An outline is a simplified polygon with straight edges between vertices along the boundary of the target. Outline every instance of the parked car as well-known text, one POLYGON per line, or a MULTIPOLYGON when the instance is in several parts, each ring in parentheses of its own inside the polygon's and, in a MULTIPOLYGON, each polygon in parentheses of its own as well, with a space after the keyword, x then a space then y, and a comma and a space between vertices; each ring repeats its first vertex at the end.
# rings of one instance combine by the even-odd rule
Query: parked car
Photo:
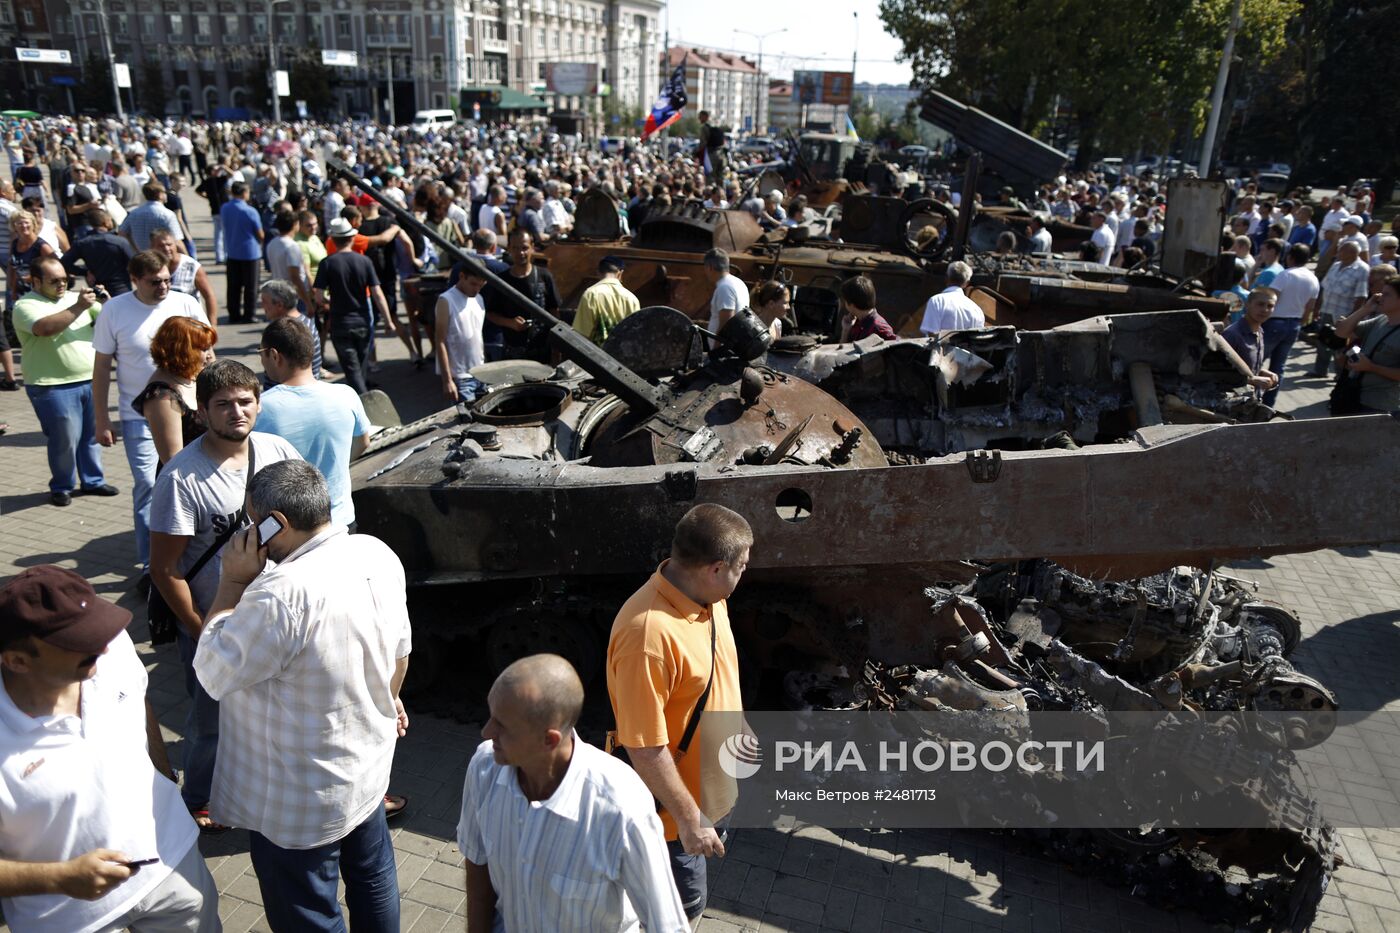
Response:
POLYGON ((1287 193, 1288 189, 1289 174, 1272 171, 1261 171, 1257 176, 1256 180, 1257 190, 1262 193, 1283 195, 1287 193))
POLYGON ((757 136, 751 136, 741 142, 737 147, 739 152, 744 153, 758 153, 766 155, 772 152, 774 145, 773 140, 767 137, 757 136))

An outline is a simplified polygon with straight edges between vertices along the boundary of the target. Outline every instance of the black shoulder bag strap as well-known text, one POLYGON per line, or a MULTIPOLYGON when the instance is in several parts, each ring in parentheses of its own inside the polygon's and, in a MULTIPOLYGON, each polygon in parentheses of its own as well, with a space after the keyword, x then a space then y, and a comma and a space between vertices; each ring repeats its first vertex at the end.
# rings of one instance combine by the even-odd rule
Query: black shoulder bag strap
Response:
POLYGON ((685 755, 693 739, 699 724, 700 717, 706 707, 713 685, 716 663, 717 624, 715 620, 713 607, 711 607, 711 673, 705 689, 701 695, 688 721, 683 734, 677 747, 676 760, 685 755))
POLYGON ((217 554, 228 541, 236 530, 241 527, 246 516, 246 503, 255 469, 255 450, 254 443, 250 436, 244 503, 239 508, 234 520, 224 532, 220 534, 208 548, 183 576, 185 580, 192 581, 209 561, 217 554))

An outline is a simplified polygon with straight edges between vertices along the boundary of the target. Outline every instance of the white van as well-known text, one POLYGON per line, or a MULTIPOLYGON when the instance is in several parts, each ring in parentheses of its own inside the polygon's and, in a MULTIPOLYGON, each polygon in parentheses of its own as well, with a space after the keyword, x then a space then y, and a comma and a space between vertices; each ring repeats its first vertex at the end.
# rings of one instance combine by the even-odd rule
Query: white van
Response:
POLYGON ((441 130, 449 128, 456 123, 456 116, 452 110, 444 109, 437 109, 433 110, 421 110, 416 112, 412 122, 412 129, 419 133, 425 133, 431 130, 441 130))

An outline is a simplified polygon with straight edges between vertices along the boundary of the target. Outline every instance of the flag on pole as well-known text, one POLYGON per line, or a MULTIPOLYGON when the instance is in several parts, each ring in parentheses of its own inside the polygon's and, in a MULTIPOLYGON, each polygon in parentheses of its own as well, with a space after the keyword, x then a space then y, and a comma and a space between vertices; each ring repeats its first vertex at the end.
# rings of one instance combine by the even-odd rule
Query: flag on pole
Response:
POLYGON ((857 130, 848 112, 845 116, 847 131, 847 135, 857 142, 861 141, 860 140, 857 130))
POLYGON ((685 70, 683 65, 678 65, 661 89, 646 120, 642 136, 643 140, 664 129, 679 119, 688 100, 685 88, 685 70))

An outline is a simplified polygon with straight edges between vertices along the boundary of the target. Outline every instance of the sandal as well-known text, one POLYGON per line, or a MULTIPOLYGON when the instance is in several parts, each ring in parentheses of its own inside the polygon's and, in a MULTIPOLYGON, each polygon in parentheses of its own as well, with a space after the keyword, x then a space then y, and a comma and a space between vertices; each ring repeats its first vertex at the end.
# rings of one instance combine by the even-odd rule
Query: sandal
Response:
POLYGON ((208 809, 204 807, 190 811, 202 835, 218 835, 228 831, 232 828, 216 822, 210 817, 208 809))
POLYGON ((384 800, 385 815, 386 819, 392 819, 402 814, 407 806, 408 798, 401 795, 396 795, 385 793, 384 800))

